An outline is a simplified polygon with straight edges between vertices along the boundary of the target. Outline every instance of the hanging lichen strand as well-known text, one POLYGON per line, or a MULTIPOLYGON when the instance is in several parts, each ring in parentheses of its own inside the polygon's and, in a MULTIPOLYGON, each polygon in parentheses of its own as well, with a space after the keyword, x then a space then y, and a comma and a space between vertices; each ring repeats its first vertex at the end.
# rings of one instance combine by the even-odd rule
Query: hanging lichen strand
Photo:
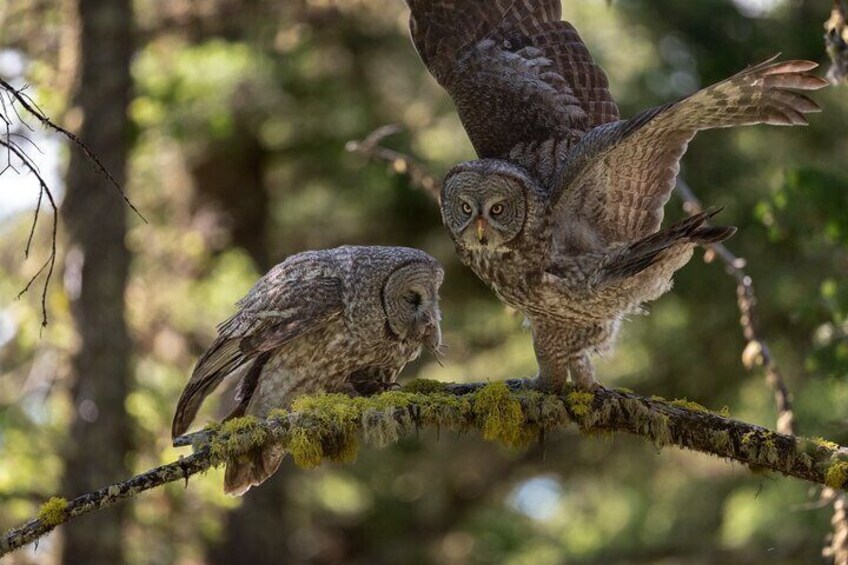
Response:
POLYGON ((189 437, 194 454, 72 500, 53 497, 41 508, 37 518, 0 536, 0 557, 37 539, 60 524, 170 482, 181 480, 275 442, 302 468, 313 468, 325 461, 348 463, 354 460, 363 444, 381 448, 423 427, 456 432, 480 431, 482 438, 520 449, 544 438, 549 432, 575 424, 578 430, 587 434, 626 432, 646 438, 658 448, 673 445, 737 461, 757 471, 771 471, 840 489, 848 484, 848 449, 823 439, 794 437, 729 418, 725 408, 716 413, 697 403, 685 399, 669 401, 660 397, 643 397, 624 389, 569 390, 560 395, 547 394, 531 389, 531 381, 519 380, 492 383, 448 384, 422 380, 412 382, 400 391, 393 391, 370 397, 353 398, 335 393, 301 397, 294 402, 291 411, 275 411, 265 422, 247 416, 211 426, 189 437))

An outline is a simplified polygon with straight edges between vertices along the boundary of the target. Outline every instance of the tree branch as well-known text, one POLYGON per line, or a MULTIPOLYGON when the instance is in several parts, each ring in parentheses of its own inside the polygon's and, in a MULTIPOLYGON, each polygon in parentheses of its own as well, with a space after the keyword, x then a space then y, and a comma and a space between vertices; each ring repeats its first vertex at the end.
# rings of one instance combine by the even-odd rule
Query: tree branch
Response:
MULTIPOLYGON (((773 392, 778 413, 777 422, 777 430, 782 433, 793 435, 797 433, 791 402, 791 398, 781 372, 766 343, 759 324, 757 312, 757 303, 752 279, 744 271, 746 260, 737 257, 722 243, 710 245, 710 250, 722 260, 728 273, 737 280, 737 300, 741 316, 740 321, 744 336, 748 342, 742 356, 743 364, 750 370, 757 366, 765 368, 766 380, 773 392)), ((824 487, 819 498, 826 504, 833 502, 834 512, 831 522, 833 530, 828 536, 827 545, 823 550, 823 555, 832 559, 835 565, 848 565, 848 500, 845 493, 834 488, 824 487)), ((692 216, 703 210, 701 203, 687 183, 679 177, 677 189, 684 203, 684 210, 692 216)))
MULTIPOLYGON (((752 278, 745 273, 746 260, 735 255, 722 242, 707 246, 724 263, 726 270, 737 282, 737 302, 741 317, 740 322, 747 344, 743 352, 742 359, 744 365, 749 371, 758 366, 764 367, 767 383, 773 390, 778 412, 777 431, 787 434, 796 434, 795 421, 789 392, 781 372, 763 336, 759 323, 757 312, 757 302, 752 278)), ((677 189, 682 200, 684 211, 691 215, 696 215, 703 210, 702 204, 683 178, 678 178, 677 189)))
POLYGON ((39 196, 34 214, 33 220, 25 249, 25 257, 29 256, 33 239, 44 197, 46 197, 53 213, 52 218, 51 245, 50 253, 47 260, 42 266, 30 279, 18 295, 18 299, 28 291, 42 273, 46 270, 46 274, 41 294, 42 327, 46 326, 48 322, 46 301, 48 288, 53 274, 57 254, 58 210, 52 192, 35 164, 18 145, 7 136, 6 140, 0 139, 0 147, 5 147, 10 157, 8 167, 13 168, 11 164, 11 155, 15 155, 21 162, 23 167, 35 176, 39 184, 39 196))
POLYGON ((848 449, 823 440, 795 437, 722 416, 689 401, 668 401, 655 397, 648 398, 623 390, 598 389, 591 392, 571 391, 558 395, 544 394, 532 388, 532 381, 515 380, 504 383, 443 384, 430 381, 414 381, 401 392, 390 392, 368 398, 351 398, 340 395, 322 395, 297 399, 292 413, 278 412, 263 422, 243 417, 189 436, 195 451, 192 455, 70 501, 53 499, 42 507, 39 517, 0 536, 0 557, 39 538, 60 524, 170 482, 184 480, 239 455, 271 443, 281 444, 300 467, 315 467, 323 461, 352 461, 361 441, 381 448, 423 427, 460 431, 479 430, 484 438, 519 448, 544 439, 549 432, 575 424, 584 433, 624 432, 645 438, 657 447, 671 445, 737 461, 759 471, 771 471, 810 482, 842 488, 848 480, 848 449))
POLYGON ((29 257, 41 210, 45 197, 52 209, 53 215, 50 254, 44 264, 28 282, 18 296, 18 299, 29 290, 41 274, 46 272, 41 294, 42 328, 48 324, 46 297, 57 257, 57 239, 58 223, 57 206, 52 192, 41 174, 36 163, 19 144, 19 139, 28 142, 37 149, 36 145, 24 135, 17 133, 16 129, 32 130, 20 113, 33 117, 45 128, 55 131, 69 140, 83 151, 87 159, 98 172, 106 177, 116 189, 128 207, 146 223, 146 219, 126 196, 121 186, 99 159, 82 141, 78 136, 53 122, 25 92, 25 88, 18 89, 0 77, 0 130, 0 147, 6 150, 5 164, 0 164, 0 176, 10 170, 15 173, 20 173, 12 158, 14 156, 20 161, 19 166, 36 178, 39 185, 39 195, 26 245, 24 251, 25 257, 29 257), (13 130, 12 114, 18 123, 13 130))
POLYGON ((374 161, 388 163, 395 174, 402 174, 408 176, 412 185, 422 190, 437 203, 440 201, 441 181, 431 173, 415 159, 408 155, 383 147, 380 143, 386 138, 402 131, 401 125, 393 124, 379 127, 371 133, 362 141, 349 141, 346 145, 347 151, 362 155, 374 161))
POLYGON ((4 90, 11 99, 12 107, 17 103, 25 112, 38 120, 44 128, 52 130, 65 137, 82 150, 89 161, 94 167, 96 171, 106 177, 118 192, 125 203, 144 223, 148 223, 146 219, 127 197, 121 185, 110 173, 99 159, 78 136, 50 120, 46 115, 30 97, 24 93, 24 89, 16 89, 8 82, 0 78, 0 89, 4 90))

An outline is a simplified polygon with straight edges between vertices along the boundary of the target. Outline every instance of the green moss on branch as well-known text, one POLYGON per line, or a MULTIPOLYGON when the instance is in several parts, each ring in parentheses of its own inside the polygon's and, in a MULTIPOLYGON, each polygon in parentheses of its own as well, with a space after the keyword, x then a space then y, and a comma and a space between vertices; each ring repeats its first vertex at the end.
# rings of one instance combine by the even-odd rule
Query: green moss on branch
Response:
POLYGON ((581 431, 602 434, 625 432, 643 437, 659 448, 671 445, 737 461, 752 469, 765 470, 837 488, 845 488, 848 478, 848 450, 821 438, 808 439, 781 434, 723 416, 688 401, 669 401, 641 396, 625 390, 566 391, 561 395, 548 394, 532 389, 532 381, 515 381, 503 383, 446 384, 422 383, 368 398, 352 398, 336 394, 324 394, 296 399, 290 412, 274 411, 265 422, 243 417, 210 427, 190 437, 195 453, 169 464, 69 501, 51 499, 39 513, 39 517, 0 536, 0 556, 37 539, 59 524, 172 481, 182 480, 261 446, 277 443, 302 467, 312 468, 325 461, 346 462, 354 460, 362 444, 383 447, 422 427, 460 432, 479 431, 485 439, 520 448, 550 431, 577 423, 581 431))
POLYGON ((48 501, 43 504, 40 508, 37 515, 37 519, 44 523, 47 527, 54 527, 65 520, 68 505, 68 501, 64 498, 58 497, 51 497, 48 501))

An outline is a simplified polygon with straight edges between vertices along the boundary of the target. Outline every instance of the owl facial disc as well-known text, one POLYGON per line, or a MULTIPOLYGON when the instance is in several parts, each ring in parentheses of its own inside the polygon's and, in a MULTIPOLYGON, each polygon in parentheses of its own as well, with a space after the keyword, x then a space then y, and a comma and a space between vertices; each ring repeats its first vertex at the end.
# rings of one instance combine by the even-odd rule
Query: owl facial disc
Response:
POLYGON ((431 351, 438 351, 441 346, 441 333, 440 326, 441 316, 438 304, 438 291, 442 278, 441 268, 437 265, 423 262, 412 262, 396 270, 388 277, 383 290, 384 309, 389 326, 396 337, 401 340, 418 342, 431 351))
POLYGON ((477 161, 458 167, 448 175, 445 184, 442 206, 443 220, 455 239, 465 248, 472 251, 505 252, 509 250, 508 244, 518 236, 524 226, 527 206, 521 177, 512 175, 505 171, 487 169, 488 161, 477 161))

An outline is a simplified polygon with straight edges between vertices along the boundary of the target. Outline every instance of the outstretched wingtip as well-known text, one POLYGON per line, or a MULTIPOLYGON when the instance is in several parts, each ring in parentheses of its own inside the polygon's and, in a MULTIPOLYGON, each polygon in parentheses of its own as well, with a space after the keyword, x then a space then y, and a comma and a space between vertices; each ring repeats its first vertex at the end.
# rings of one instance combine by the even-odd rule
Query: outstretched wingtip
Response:
POLYGON ((826 79, 809 73, 819 67, 819 63, 809 60, 788 60, 782 61, 778 60, 781 54, 777 54, 759 63, 751 65, 735 76, 748 75, 760 73, 763 77, 769 77, 771 83, 780 76, 791 83, 775 85, 787 88, 806 90, 818 90, 830 84, 826 79))
POLYGON ((768 77, 769 83, 775 86, 786 88, 802 90, 818 90, 830 85, 830 82, 826 79, 810 72, 819 67, 818 63, 807 60, 791 60, 789 61, 783 61, 766 66, 763 76, 768 77), (781 84, 776 84, 774 80, 780 80, 781 84))

